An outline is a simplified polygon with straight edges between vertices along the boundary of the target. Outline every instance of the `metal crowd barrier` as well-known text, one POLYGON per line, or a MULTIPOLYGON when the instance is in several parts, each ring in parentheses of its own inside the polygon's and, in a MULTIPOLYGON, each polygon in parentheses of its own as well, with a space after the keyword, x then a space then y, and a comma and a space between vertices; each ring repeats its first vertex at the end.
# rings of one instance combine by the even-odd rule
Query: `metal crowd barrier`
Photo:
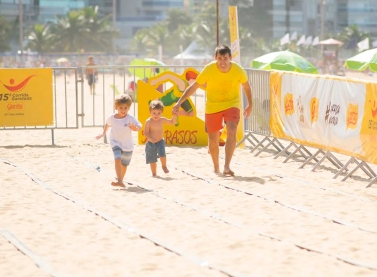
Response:
MULTIPOLYGON (((137 89, 135 85, 139 79, 144 79, 142 73, 146 76, 148 71, 153 71, 152 77, 162 71, 169 70, 181 74, 187 67, 195 68, 199 73, 204 66, 163 66, 159 65, 147 66, 107 66, 95 65, 98 72, 92 95, 87 82, 85 72, 88 67, 61 67, 53 68, 54 121, 53 126, 0 127, 0 130, 51 130, 52 144, 54 146, 54 129, 73 129, 91 127, 103 127, 107 116, 114 111, 113 103, 116 96, 128 92, 135 100, 130 112, 136 116, 138 108, 137 97, 137 89)), ((305 159, 300 168, 304 168, 310 161, 315 161, 313 172, 327 158, 338 170, 333 178, 337 178, 341 173, 346 173, 342 181, 346 180, 360 167, 371 180, 367 188, 377 181, 377 175, 367 163, 351 157, 344 165, 330 152, 319 149, 314 155, 304 146, 287 140, 284 147, 283 140, 273 137, 270 127, 270 72, 251 69, 246 69, 252 89, 253 110, 251 116, 245 120, 244 129, 245 135, 239 143, 246 142, 250 143, 251 152, 257 151, 255 157, 271 146, 277 151, 275 159, 283 155, 287 156, 284 163, 298 154, 305 159), (349 173, 347 167, 353 163, 357 165, 349 173), (288 151, 291 147, 295 148, 293 152, 288 151), (319 154, 323 158, 316 159, 319 154)), ((201 102, 204 107, 205 93, 194 94, 192 99, 196 106, 201 102)), ((161 91, 165 91, 167 87, 163 87, 161 91)))

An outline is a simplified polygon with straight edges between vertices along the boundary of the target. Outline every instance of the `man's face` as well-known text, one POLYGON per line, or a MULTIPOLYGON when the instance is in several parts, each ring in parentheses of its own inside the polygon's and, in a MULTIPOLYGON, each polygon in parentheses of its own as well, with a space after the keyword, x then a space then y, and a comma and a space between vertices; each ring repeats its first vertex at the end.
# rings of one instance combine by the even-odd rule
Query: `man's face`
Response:
POLYGON ((232 57, 227 53, 227 54, 223 55, 217 54, 215 57, 215 61, 216 59, 217 66, 221 72, 228 72, 230 70, 232 57))

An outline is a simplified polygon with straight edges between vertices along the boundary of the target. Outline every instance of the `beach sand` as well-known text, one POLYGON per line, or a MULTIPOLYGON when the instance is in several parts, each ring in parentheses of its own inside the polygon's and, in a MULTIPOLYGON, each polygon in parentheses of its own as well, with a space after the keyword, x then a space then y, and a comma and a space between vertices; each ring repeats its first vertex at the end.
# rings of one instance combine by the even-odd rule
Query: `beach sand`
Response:
MULTIPOLYGON (((233 177, 213 173, 211 160, 206 147, 167 147, 168 174, 164 174, 159 163, 157 178, 152 178, 149 166, 145 164, 144 145, 135 145, 132 161, 125 178, 128 187, 120 190, 109 185, 115 178, 113 155, 109 145, 94 137, 103 131, 97 127, 55 131, 55 146, 51 145, 50 130, 2 130, 0 144, 0 276, 175 276, 377 276, 377 183, 366 189, 370 179, 359 169, 353 177, 341 182, 343 176, 333 179, 336 170, 327 160, 314 172, 312 163, 299 170, 304 158, 296 157, 283 164, 286 155, 273 159, 277 153, 272 147, 257 156, 248 149, 236 149, 232 163, 233 177)), ((221 167, 224 163, 224 148, 220 148, 221 167)), ((349 158, 338 156, 343 162, 349 158)))

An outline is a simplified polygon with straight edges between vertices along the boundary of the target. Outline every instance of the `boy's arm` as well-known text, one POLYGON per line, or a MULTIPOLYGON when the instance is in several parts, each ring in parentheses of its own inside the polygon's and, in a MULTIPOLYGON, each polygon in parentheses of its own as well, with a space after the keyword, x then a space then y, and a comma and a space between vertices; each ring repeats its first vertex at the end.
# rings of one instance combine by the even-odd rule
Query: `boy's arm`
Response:
POLYGON ((178 115, 177 117, 177 115, 173 115, 171 119, 170 118, 171 125, 175 125, 177 122, 178 115))
POLYGON ((103 133, 97 136, 96 137, 97 140, 105 136, 107 131, 109 127, 109 125, 107 124, 104 126, 103 133))
POLYGON ((175 125, 177 121, 177 117, 178 117, 177 115, 173 115, 171 119, 170 119, 163 117, 162 120, 163 118, 163 123, 166 124, 171 125, 175 125))
POLYGON ((135 118, 132 122, 128 124, 128 126, 131 130, 136 131, 137 131, 141 130, 142 126, 142 124, 135 118))

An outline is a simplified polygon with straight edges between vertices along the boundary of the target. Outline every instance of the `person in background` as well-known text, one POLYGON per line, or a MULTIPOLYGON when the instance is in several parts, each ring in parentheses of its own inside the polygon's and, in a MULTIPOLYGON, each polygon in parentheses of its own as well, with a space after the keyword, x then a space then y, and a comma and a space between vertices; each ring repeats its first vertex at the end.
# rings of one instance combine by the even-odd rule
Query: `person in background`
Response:
POLYGON ((88 63, 85 65, 87 66, 85 70, 86 77, 90 88, 90 93, 93 94, 95 90, 95 83, 97 76, 98 73, 97 68, 93 67, 95 66, 94 59, 91 55, 88 59, 88 63))

